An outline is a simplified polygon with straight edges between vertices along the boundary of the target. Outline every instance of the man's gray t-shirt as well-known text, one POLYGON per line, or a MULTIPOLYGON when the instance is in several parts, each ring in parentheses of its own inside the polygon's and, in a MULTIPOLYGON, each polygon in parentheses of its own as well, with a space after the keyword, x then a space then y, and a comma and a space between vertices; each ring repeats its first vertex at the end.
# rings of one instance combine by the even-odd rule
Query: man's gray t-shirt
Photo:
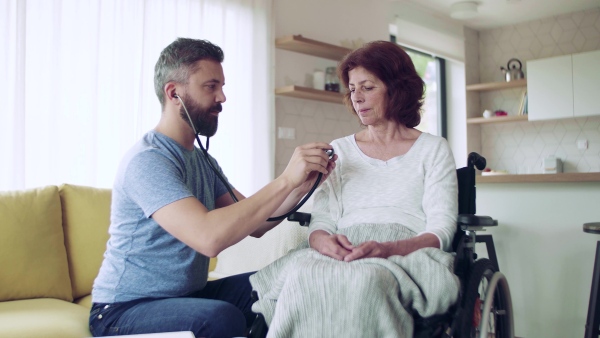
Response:
MULTIPOLYGON (((168 233, 151 218, 152 214, 164 206, 187 197, 195 196, 209 211, 215 209, 215 200, 227 192, 225 185, 220 181, 198 149, 191 151, 186 149, 172 139, 155 131, 150 131, 128 152, 122 161, 116 177, 112 193, 110 236, 102 265, 92 290, 92 301, 98 303, 108 303, 121 302, 144 298, 175 297, 183 296, 203 288, 207 280, 209 258, 194 250, 168 233)), ((211 156, 211 161, 220 172, 222 170, 211 156)))

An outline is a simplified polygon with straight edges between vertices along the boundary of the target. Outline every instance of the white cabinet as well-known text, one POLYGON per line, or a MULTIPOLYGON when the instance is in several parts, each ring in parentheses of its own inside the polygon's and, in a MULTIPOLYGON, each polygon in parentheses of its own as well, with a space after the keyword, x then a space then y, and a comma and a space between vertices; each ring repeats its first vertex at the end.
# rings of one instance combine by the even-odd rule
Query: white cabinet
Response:
POLYGON ((573 55, 573 82, 574 104, 574 116, 585 116, 600 115, 600 51, 596 51, 583 53, 573 55))
POLYGON ((529 120, 540 120, 577 117, 584 116, 600 115, 600 51, 582 53, 537 60, 527 61, 528 80, 527 84, 529 120))
POLYGON ((528 61, 527 64, 527 73, 528 117, 530 121, 535 120, 551 119, 573 117, 573 100, 572 59, 571 55, 564 56, 528 61))

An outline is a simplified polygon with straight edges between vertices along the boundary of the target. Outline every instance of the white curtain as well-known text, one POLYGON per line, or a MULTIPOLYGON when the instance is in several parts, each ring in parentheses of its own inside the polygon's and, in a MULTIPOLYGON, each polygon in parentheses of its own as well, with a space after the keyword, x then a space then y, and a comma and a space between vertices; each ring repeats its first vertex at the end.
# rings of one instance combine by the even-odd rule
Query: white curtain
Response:
POLYGON ((222 47, 225 53, 226 102, 219 122, 219 130, 210 142, 210 153, 217 158, 231 182, 244 194, 252 194, 273 177, 274 121, 272 87, 272 53, 271 18, 272 0, 0 0, 0 92, 3 96, 0 120, 0 190, 12 190, 68 183, 111 188, 120 158, 145 132, 153 128, 160 118, 161 109, 153 88, 154 65, 161 50, 178 37, 205 38, 222 47))

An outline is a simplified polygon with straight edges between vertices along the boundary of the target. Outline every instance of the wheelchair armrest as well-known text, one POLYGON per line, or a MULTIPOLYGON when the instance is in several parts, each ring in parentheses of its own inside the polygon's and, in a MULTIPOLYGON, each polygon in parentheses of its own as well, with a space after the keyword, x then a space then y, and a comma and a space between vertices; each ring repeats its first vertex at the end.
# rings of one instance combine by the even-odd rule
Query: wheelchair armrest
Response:
POLYGON ((459 214, 457 220, 459 227, 463 230, 477 230, 483 227, 494 226, 498 226, 498 221, 493 219, 489 216, 484 216, 468 214, 459 214))
POLYGON ((307 226, 310 222, 311 218, 311 214, 309 213, 299 212, 295 212, 286 218, 288 221, 297 222, 302 226, 307 226))

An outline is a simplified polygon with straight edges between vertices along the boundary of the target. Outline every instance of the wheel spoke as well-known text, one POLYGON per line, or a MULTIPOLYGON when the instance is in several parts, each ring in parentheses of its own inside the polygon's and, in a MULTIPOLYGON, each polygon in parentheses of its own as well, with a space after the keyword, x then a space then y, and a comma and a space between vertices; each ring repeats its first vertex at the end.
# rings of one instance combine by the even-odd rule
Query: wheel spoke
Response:
POLYGON ((494 265, 488 259, 477 260, 469 274, 469 281, 466 288, 465 302, 467 315, 463 321, 463 325, 461 337, 495 337, 502 338, 511 337, 512 331, 512 312, 510 304, 510 298, 506 299, 506 295, 511 296, 505 284, 498 284, 498 278, 504 278, 502 274, 497 273, 494 265))

